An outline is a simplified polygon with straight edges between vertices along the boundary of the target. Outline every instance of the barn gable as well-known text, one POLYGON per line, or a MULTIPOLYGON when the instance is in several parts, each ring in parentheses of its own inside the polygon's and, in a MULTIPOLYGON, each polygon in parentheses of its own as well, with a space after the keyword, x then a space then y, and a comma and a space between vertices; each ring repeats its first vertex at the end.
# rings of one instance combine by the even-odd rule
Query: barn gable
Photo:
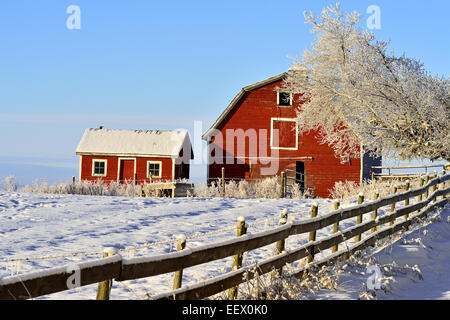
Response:
POLYGON ((285 77, 287 73, 282 73, 277 75, 256 83, 247 86, 241 89, 241 90, 235 97, 219 117, 209 129, 202 135, 202 139, 207 141, 208 138, 214 129, 216 129, 231 111, 237 106, 241 99, 245 97, 246 93, 259 88, 275 82, 279 81, 285 77))
POLYGON ((375 163, 381 163, 381 158, 369 159, 364 153, 360 159, 349 159, 344 164, 335 154, 333 149, 329 146, 320 142, 319 131, 313 130, 300 134, 295 120, 303 102, 302 94, 293 94, 282 91, 283 82, 286 72, 244 88, 240 91, 210 128, 203 134, 202 138, 207 141, 209 162, 207 168, 208 181, 213 181, 221 177, 224 169, 226 179, 254 181, 263 178, 273 176, 280 176, 282 172, 289 172, 291 180, 300 184, 300 188, 313 188, 315 196, 328 197, 336 182, 341 181, 350 181, 358 183, 367 177, 367 168, 375 163), (287 98, 288 103, 281 101, 282 97, 287 98))

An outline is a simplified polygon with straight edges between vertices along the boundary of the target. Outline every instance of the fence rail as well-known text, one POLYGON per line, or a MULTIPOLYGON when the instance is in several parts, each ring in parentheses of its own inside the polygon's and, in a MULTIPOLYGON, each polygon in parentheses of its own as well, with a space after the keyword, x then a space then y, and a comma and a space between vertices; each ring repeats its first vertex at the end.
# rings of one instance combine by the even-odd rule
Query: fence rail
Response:
POLYGON ((377 179, 402 179, 400 178, 406 179, 411 177, 415 177, 429 174, 428 169, 431 168, 442 168, 445 172, 446 168, 450 168, 450 164, 437 164, 435 165, 421 165, 399 166, 375 166, 371 167, 371 174, 372 180, 377 179), (412 172, 394 173, 390 170, 401 170, 403 169, 424 169, 424 172, 412 172), (382 170, 387 170, 387 173, 383 173, 382 170))
MULTIPOLYGON (((320 265, 348 257, 355 252, 375 243, 376 241, 407 227, 439 207, 445 206, 448 202, 446 196, 450 191, 448 184, 450 173, 440 177, 436 177, 421 187, 348 208, 339 209, 324 215, 300 221, 288 222, 280 220, 280 226, 274 229, 253 234, 245 234, 235 238, 193 248, 188 247, 176 252, 154 256, 126 259, 117 254, 97 260, 81 263, 76 266, 72 265, 7 277, 0 279, 0 299, 27 299, 67 290, 70 288, 70 281, 77 272, 80 276, 79 287, 99 282, 99 290, 110 290, 111 286, 103 284, 113 281, 122 281, 149 277, 174 272, 179 272, 186 268, 232 256, 241 255, 248 251, 263 247, 276 242, 284 241, 290 236, 310 233, 310 242, 292 250, 282 250, 276 255, 261 261, 255 265, 244 267, 237 265, 238 269, 193 285, 188 285, 172 291, 151 297, 153 299, 201 299, 237 286, 247 280, 243 280, 243 274, 249 280, 256 276, 253 270, 257 265, 259 276, 274 269, 280 269, 286 264, 308 257, 310 262, 305 268, 298 270, 298 275, 314 265, 320 265), (396 202, 405 201, 418 196, 418 203, 403 206, 381 217, 374 217, 365 223, 361 218, 363 214, 371 213, 387 205, 395 206, 396 202), (344 230, 339 230, 323 239, 315 240, 315 232, 344 220, 357 217, 357 224, 344 230), (320 252, 338 245, 369 230, 373 230, 370 235, 351 244, 346 244, 346 248, 338 250, 321 260, 314 261, 314 256, 320 252), (404 221, 396 221, 401 217, 405 217, 404 221)), ((182 284, 179 278, 177 288, 182 284)), ((109 297, 109 293, 105 295, 97 295, 109 297)))

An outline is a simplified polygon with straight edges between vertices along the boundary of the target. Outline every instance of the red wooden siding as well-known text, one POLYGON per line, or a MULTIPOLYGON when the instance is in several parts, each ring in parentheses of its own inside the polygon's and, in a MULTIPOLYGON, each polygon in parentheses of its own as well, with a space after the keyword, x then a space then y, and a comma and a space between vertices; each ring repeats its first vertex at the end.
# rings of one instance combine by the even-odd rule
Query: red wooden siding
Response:
POLYGON ((83 155, 81 162, 81 180, 96 180, 100 179, 107 182, 128 179, 133 179, 136 172, 137 176, 137 180, 139 184, 151 181, 147 176, 147 161, 160 161, 162 166, 162 174, 161 178, 153 177, 153 181, 161 181, 172 180, 173 176, 172 163, 172 158, 135 157, 129 158, 115 156, 87 155, 83 155), (93 159, 103 160, 107 160, 107 171, 105 177, 92 176, 92 169, 93 159), (122 165, 119 171, 119 162, 122 165))
MULTIPOLYGON (((272 164, 262 163, 268 156, 279 160, 278 167, 274 175, 280 175, 281 171, 288 169, 296 170, 296 161, 303 161, 305 165, 305 173, 314 176, 315 187, 315 195, 321 197, 328 197, 330 189, 334 187, 335 182, 348 180, 359 183, 361 176, 361 159, 351 159, 342 165, 329 145, 321 144, 316 137, 317 132, 312 131, 297 138, 298 150, 271 149, 270 142, 271 127, 273 118, 281 118, 296 119, 296 111, 301 105, 301 95, 294 95, 294 105, 290 107, 278 107, 276 88, 282 86, 282 79, 246 93, 234 107, 219 124, 216 129, 222 131, 223 141, 223 164, 209 164, 208 178, 212 179, 221 178, 221 168, 225 166, 226 178, 238 178, 257 179, 267 177, 262 174, 262 170, 266 169, 272 164), (245 147, 245 157, 237 161, 238 152, 236 143, 232 146, 227 146, 227 130, 234 130, 238 128, 250 134, 251 130, 256 130, 258 138, 256 142, 260 159, 254 159, 250 165, 251 151, 255 149, 254 144, 251 148, 247 140, 245 147)), ((295 147, 295 139, 294 122, 286 122, 273 120, 273 129, 280 129, 280 147, 295 147)), ((210 147, 219 150, 212 136, 210 147)))

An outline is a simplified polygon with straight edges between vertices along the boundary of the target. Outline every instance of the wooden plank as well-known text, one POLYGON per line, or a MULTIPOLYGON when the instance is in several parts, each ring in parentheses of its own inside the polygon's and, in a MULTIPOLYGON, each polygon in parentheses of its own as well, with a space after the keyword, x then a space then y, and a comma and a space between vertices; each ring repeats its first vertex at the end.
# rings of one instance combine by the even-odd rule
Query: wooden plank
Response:
MULTIPOLYGON (((339 222, 337 222, 333 224, 333 233, 337 233, 339 230, 339 222)), ((335 201, 333 205, 334 209, 335 210, 339 210, 340 204, 340 202, 339 201, 335 201)), ((334 245, 332 249, 332 253, 337 252, 338 250, 338 244, 334 245)))
MULTIPOLYGON (((245 236, 212 246, 204 246, 193 249, 186 250, 186 255, 178 255, 169 254, 150 261, 143 261, 138 258, 128 260, 124 260, 123 268, 120 281, 152 276, 169 272, 173 272, 181 268, 185 268, 204 263, 228 257, 240 253, 258 248, 275 242, 283 239, 289 235, 300 234, 317 230, 335 223, 344 219, 353 217, 363 213, 369 212, 376 208, 389 204, 380 200, 372 203, 359 206, 355 208, 343 209, 324 216, 303 221, 299 221, 292 224, 286 224, 283 229, 278 228, 270 232, 264 232, 245 236)), ((425 206, 425 204, 415 204, 415 205, 402 208, 396 211, 392 218, 404 215, 425 206)), ((430 199, 441 194, 441 189, 428 198, 430 199)), ((385 218, 380 221, 393 221, 385 218)), ((425 202, 430 203, 427 199, 425 202)))
MULTIPOLYGON (((107 280, 99 282, 98 285, 96 300, 109 300, 111 290, 113 281, 112 278, 107 280)), ((103 253, 103 258, 113 256, 118 254, 118 252, 115 248, 109 247, 111 248, 106 248, 103 253)))
MULTIPOLYGON (((177 289, 181 288, 182 282, 183 273, 183 269, 180 270, 176 271, 175 270, 173 285, 173 289, 177 289)), ((185 249, 186 245, 186 238, 184 235, 180 235, 177 239, 177 251, 180 251, 185 249)))
MULTIPOLYGON (((320 241, 311 242, 292 251, 286 251, 278 255, 262 261, 256 265, 252 265, 226 274, 215 277, 186 288, 166 293, 160 294, 150 298, 155 299, 201 299, 228 289, 245 281, 243 278, 250 280, 254 278, 253 268, 257 267, 259 276, 274 269, 279 268, 285 264, 304 258, 309 255, 312 248, 317 253, 334 245, 338 241, 348 238, 352 238, 356 233, 369 230, 375 226, 381 225, 381 221, 372 220, 363 224, 347 229, 343 234, 334 235, 320 241)), ((297 274, 301 273, 312 266, 321 266, 340 259, 348 254, 352 254, 365 248, 374 245, 376 240, 384 238, 410 225, 417 219, 422 217, 447 203, 446 199, 428 207, 421 213, 413 216, 408 220, 396 224, 390 227, 381 229, 373 233, 356 244, 349 245, 349 250, 342 250, 331 255, 325 259, 313 263, 298 271, 297 274)))
POLYGON ((123 263, 122 272, 119 281, 135 279, 157 275, 175 271, 181 268, 185 268, 228 257, 265 246, 288 237, 290 233, 291 224, 286 224, 268 232, 267 231, 249 235, 245 235, 241 237, 232 239, 209 245, 202 246, 197 248, 190 248, 186 249, 181 252, 166 254, 150 259, 142 258, 124 259, 123 263))
MULTIPOLYGON (((247 228, 246 224, 245 219, 242 215, 238 219, 236 237, 240 237, 246 234, 247 232, 247 228)), ((242 266, 243 257, 243 253, 239 254, 233 255, 233 259, 232 270, 236 270, 241 268, 242 266)), ((229 300, 233 300, 237 298, 238 290, 238 286, 236 286, 229 289, 229 300)))
MULTIPOLYGON (((411 197, 432 186, 450 180, 450 174, 444 177, 433 179, 424 187, 376 201, 372 203, 340 210, 321 217, 284 225, 270 231, 263 232, 193 249, 187 249, 182 252, 168 254, 155 257, 148 257, 125 260, 118 255, 111 257, 78 264, 81 275, 80 286, 95 283, 115 278, 120 281, 146 277, 175 271, 184 268, 216 260, 271 244, 294 234, 299 234, 316 230, 330 225, 339 221, 359 215, 389 204, 391 200, 399 201, 405 199, 401 197, 411 197)), ((39 271, 23 275, 0 279, 0 299, 25 299, 67 290, 67 281, 72 275, 67 266, 49 270, 39 271)), ((428 204, 439 196, 445 195, 450 192, 450 187, 433 192, 424 202, 400 208, 390 215, 377 218, 379 222, 371 221, 351 228, 342 233, 333 235, 320 241, 312 242, 288 253, 283 253, 277 256, 281 260, 289 263, 300 259, 340 243, 352 235, 366 231, 375 226, 381 225, 398 217, 428 206, 423 212, 429 212, 438 207, 448 203, 448 199, 443 199, 430 206, 428 204)), ((396 230, 407 223, 411 224, 417 214, 402 224, 395 224, 392 230, 396 230)), ((271 266, 282 266, 278 260, 273 260, 271 266)), ((385 234, 380 230, 371 235, 385 234)))
POLYGON ((261 275, 283 266, 288 263, 301 259, 307 256, 307 248, 311 247, 314 243, 310 243, 292 252, 284 252, 280 254, 264 260, 257 264, 252 265, 218 276, 212 278, 194 285, 174 291, 157 295, 150 298, 155 300, 166 299, 173 299, 177 300, 182 299, 201 299, 231 288, 232 287, 244 282, 243 278, 250 280, 254 278, 255 274, 252 270, 256 267, 259 275, 261 275))
MULTIPOLYGON (((348 256, 375 244, 377 240, 382 239, 408 227, 414 223, 415 221, 419 221, 427 215, 437 209, 436 208, 444 206, 446 202, 442 200, 441 201, 426 208, 425 210, 418 214, 417 213, 408 220, 401 222, 397 223, 392 226, 381 229, 373 233, 359 242, 353 245, 349 245, 348 250, 341 250, 329 256, 324 259, 317 261, 299 270, 292 274, 301 277, 305 271, 313 267, 321 267, 339 261, 343 258, 348 256)), ((381 226, 381 221, 377 224, 381 226)))
POLYGON ((0 280, 0 299, 27 299, 67 290, 69 289, 68 282, 73 273, 79 272, 80 278, 80 286, 83 286, 108 280, 118 277, 120 273, 122 259, 120 255, 115 256, 82 263, 44 270, 34 272, 26 274, 2 278, 0 280))
MULTIPOLYGON (((333 235, 318 241, 308 243, 282 257, 287 264, 303 258, 312 254, 316 254, 333 246, 371 229, 382 225, 387 222, 394 220, 395 218, 417 210, 419 206, 415 204, 408 207, 402 208, 393 214, 386 217, 380 217, 378 221, 374 220, 349 228, 339 234, 333 235)), ((364 240, 360 246, 356 246, 354 250, 359 250, 359 248, 366 245, 373 245, 376 238, 380 233, 382 231, 377 231, 372 234, 368 241, 364 240)), ((411 219, 399 224, 399 222, 390 228, 395 228, 390 231, 384 231, 387 235, 391 234, 400 228, 402 228, 412 222, 416 216, 413 216, 411 219)), ((445 202, 441 200, 437 205, 433 205, 431 209, 427 209, 427 213, 440 205, 442 206, 445 202)), ((227 289, 226 281, 221 277, 220 287, 227 289)), ((279 263, 266 266, 267 267, 272 267, 279 268, 279 263)), ((422 207, 427 206, 425 205, 431 201, 431 197, 429 200, 421 204, 422 207)), ((263 265, 258 264, 260 269, 263 265)), ((236 285, 234 281, 232 285, 236 285)))
POLYGON ((423 168, 440 167, 444 167, 447 165, 443 164, 440 164, 436 165, 426 165, 418 166, 420 165, 412 166, 385 166, 387 167, 379 166, 375 166, 371 168, 373 169, 400 169, 417 168, 423 168))

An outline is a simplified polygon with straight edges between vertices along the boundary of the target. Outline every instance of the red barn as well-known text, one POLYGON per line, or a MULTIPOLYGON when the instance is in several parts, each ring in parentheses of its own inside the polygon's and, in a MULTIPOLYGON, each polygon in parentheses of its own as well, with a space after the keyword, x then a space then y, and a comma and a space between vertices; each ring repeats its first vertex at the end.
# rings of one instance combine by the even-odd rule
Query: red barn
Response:
POLYGON ((80 156, 79 180, 91 180, 116 181, 121 182, 128 181, 141 184, 145 182, 156 181, 173 181, 177 179, 189 178, 189 165, 193 155, 189 135, 186 130, 169 131, 149 130, 112 130, 100 128, 96 129, 86 129, 82 138, 76 150, 76 154, 80 156))
POLYGON ((245 87, 241 90, 211 127, 203 134, 202 138, 207 141, 209 158, 207 177, 209 181, 220 178, 222 174, 222 167, 225 168, 225 179, 245 179, 249 181, 272 176, 279 176, 282 171, 291 170, 301 188, 309 187, 314 188, 314 196, 329 197, 329 190, 334 187, 335 182, 348 180, 359 183, 364 179, 370 178, 370 166, 381 165, 381 158, 374 159, 365 154, 360 159, 350 159, 345 163, 341 163, 330 146, 321 144, 314 131, 299 135, 295 119, 302 102, 301 95, 281 91, 282 81, 287 74, 283 73, 257 83, 245 87))

